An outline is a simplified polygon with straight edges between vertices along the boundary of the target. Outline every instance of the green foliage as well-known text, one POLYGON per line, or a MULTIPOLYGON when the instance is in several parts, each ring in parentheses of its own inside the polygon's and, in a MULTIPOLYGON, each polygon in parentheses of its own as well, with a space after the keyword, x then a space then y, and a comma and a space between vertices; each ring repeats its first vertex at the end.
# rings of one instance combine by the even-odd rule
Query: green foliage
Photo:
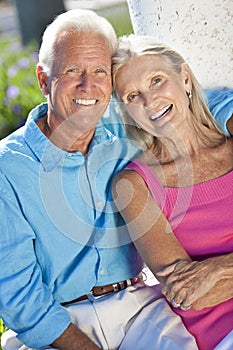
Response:
POLYGON ((15 39, 13 40, 4 40, 0 41, 0 50, 1 54, 0 59, 0 139, 4 137, 16 129, 24 123, 29 111, 44 100, 44 98, 39 88, 35 72, 36 65, 38 56, 36 50, 37 45, 34 42, 26 47, 22 47, 19 40, 15 39))
MULTIPOLYGON (((0 318, 0 338, 1 340, 1 336, 4 332, 5 330, 6 332, 6 328, 5 325, 4 325, 2 320, 0 318)), ((0 345, 0 350, 2 349, 0 345)))

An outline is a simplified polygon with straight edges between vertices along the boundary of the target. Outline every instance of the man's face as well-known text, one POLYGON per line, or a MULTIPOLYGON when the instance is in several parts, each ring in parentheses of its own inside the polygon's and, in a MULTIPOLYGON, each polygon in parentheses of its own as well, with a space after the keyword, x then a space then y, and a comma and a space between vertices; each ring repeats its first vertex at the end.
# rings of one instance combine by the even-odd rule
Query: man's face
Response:
POLYGON ((49 86, 48 103, 51 114, 57 118, 61 122, 65 121, 69 123, 71 127, 81 131, 85 131, 94 128, 105 110, 110 99, 112 91, 111 66, 111 53, 104 38, 95 33, 67 33, 64 35, 60 35, 58 42, 55 49, 55 59, 49 79, 49 86))

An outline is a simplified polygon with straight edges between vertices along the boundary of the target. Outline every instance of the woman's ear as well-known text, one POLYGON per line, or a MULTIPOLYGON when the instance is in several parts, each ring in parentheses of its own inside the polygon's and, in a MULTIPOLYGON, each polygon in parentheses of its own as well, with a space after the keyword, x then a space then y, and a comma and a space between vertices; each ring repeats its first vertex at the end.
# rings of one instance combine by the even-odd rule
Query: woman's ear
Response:
POLYGON ((41 66, 37 66, 36 71, 36 73, 39 85, 42 92, 44 96, 48 95, 49 91, 47 86, 48 82, 47 83, 48 78, 46 73, 44 72, 42 67, 41 66))
POLYGON ((187 64, 183 63, 182 68, 182 72, 181 72, 183 80, 185 91, 189 92, 190 91, 192 90, 192 83, 190 73, 189 66, 188 68, 187 64))

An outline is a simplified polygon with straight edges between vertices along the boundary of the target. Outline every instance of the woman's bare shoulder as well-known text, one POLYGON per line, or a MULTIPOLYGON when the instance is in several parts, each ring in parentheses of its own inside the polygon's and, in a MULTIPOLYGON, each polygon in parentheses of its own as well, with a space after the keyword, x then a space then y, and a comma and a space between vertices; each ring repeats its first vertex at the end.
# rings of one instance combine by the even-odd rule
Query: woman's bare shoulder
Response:
MULTIPOLYGON (((115 184, 122 180, 127 180, 131 182, 129 183, 136 184, 143 184, 144 182, 144 181, 140 175, 135 171, 134 170, 129 168, 125 168, 125 169, 121 171, 114 177, 113 182, 115 184)), ((127 181, 124 183, 127 184, 127 181)))

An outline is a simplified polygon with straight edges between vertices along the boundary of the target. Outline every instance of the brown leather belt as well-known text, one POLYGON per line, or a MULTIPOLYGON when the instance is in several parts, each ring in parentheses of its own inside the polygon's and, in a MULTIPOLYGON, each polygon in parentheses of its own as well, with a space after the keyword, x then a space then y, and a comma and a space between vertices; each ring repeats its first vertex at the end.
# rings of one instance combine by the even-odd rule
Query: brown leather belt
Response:
POLYGON ((128 279, 124 281, 118 282, 114 284, 110 284, 102 286, 97 286, 93 287, 91 291, 87 294, 81 296, 77 298, 70 301, 61 303, 62 306, 66 306, 66 305, 79 302, 79 301, 88 300, 92 302, 97 299, 101 296, 111 293, 120 291, 121 290, 125 289, 129 286, 135 285, 138 282, 143 280, 142 274, 141 274, 136 277, 131 279, 128 279))

